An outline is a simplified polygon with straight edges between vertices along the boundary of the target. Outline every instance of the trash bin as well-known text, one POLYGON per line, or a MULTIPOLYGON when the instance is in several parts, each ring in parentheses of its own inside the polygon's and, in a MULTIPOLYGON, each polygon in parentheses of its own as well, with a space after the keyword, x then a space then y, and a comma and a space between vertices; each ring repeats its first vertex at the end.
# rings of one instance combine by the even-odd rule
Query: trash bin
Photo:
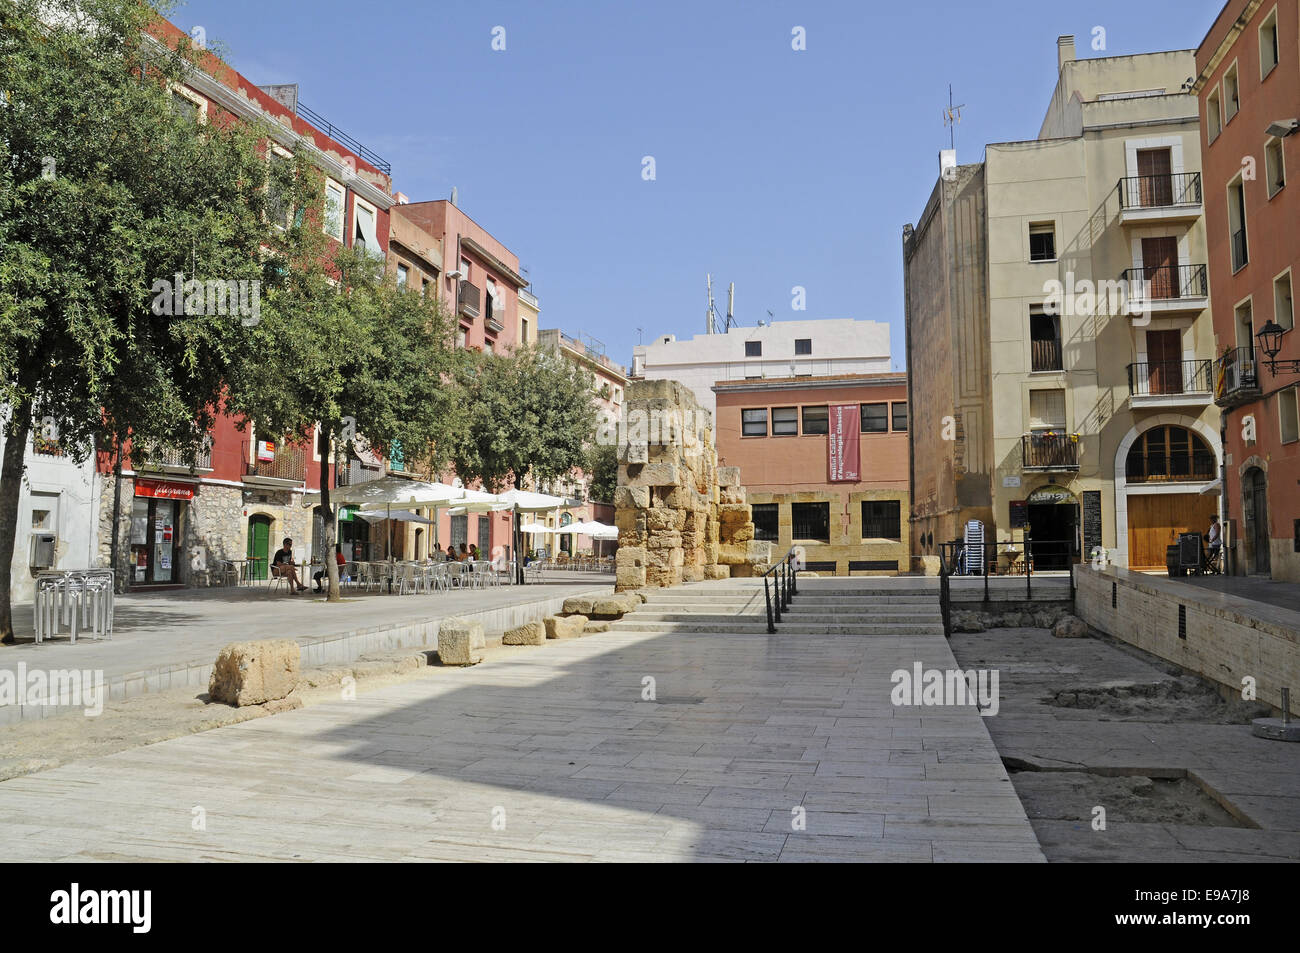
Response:
POLYGON ((1184 571, 1181 565, 1180 556, 1180 547, 1177 543, 1167 546, 1166 553, 1167 574, 1170 578, 1184 575, 1184 571))

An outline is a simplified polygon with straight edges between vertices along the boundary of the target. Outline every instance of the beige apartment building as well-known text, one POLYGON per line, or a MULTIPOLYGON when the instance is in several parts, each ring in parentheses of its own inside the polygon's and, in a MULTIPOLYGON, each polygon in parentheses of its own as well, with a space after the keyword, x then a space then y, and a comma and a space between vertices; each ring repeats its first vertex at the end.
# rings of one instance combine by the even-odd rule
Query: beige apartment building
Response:
POLYGON ((1027 536, 1035 540, 1035 570, 1064 568, 1103 547, 1115 563, 1136 568, 1164 568, 1166 547, 1187 529, 1204 530, 1216 512, 1222 454, 1212 372, 1215 345, 1210 321, 1197 102, 1184 85, 1195 72, 1192 50, 1077 60, 1072 36, 1058 41, 1058 83, 1036 140, 988 144, 982 164, 957 166, 953 152, 942 153, 940 177, 918 226, 904 229, 908 353, 914 426, 911 431, 913 551, 930 570, 937 566, 938 544, 959 538, 968 518, 984 522, 986 539, 1021 544, 1027 536))

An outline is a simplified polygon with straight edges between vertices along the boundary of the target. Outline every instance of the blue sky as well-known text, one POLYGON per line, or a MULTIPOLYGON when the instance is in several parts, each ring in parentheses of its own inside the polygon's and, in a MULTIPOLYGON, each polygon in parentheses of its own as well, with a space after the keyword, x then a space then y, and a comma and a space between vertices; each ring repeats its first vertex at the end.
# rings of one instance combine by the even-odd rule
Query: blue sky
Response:
POLYGON ((537 0, 531 2, 347 3, 330 0, 194 0, 174 10, 171 19, 186 30, 201 25, 237 69, 259 84, 298 82, 303 102, 393 163, 395 187, 415 200, 445 198, 455 184, 461 207, 518 255, 542 303, 541 325, 594 336, 618 362, 630 363, 633 344, 665 332, 687 336, 704 331, 706 273, 713 273, 722 312, 727 282, 736 282, 738 320, 853 317, 889 322, 894 360, 903 367, 901 229, 918 217, 937 177, 937 152, 949 144, 942 116, 951 81, 956 102, 967 104, 956 136, 959 162, 979 161, 984 143, 1035 137, 1056 80, 1056 36, 1075 33, 1079 57, 1196 48, 1221 6, 1220 0, 927 3, 834 2, 537 0), (791 288, 807 288, 807 311, 792 311, 791 288), (791 50, 792 28, 806 29, 806 51, 791 50), (642 156, 655 158, 656 179, 642 180, 642 156), (1097 26, 1105 28, 1105 52, 1090 49, 1097 26), (496 26, 505 27, 505 51, 491 49, 496 26))

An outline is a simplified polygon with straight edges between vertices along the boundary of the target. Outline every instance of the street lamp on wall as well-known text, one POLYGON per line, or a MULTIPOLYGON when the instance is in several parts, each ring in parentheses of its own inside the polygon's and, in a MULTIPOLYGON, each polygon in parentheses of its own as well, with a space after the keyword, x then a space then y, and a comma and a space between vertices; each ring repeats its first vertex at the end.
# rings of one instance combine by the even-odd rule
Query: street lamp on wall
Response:
POLYGON ((1284 373, 1300 374, 1300 359, 1285 359, 1281 361, 1276 360, 1276 355, 1280 352, 1282 337, 1286 330, 1270 319, 1256 336, 1262 350, 1269 359, 1265 364, 1273 375, 1279 374, 1279 369, 1284 373))

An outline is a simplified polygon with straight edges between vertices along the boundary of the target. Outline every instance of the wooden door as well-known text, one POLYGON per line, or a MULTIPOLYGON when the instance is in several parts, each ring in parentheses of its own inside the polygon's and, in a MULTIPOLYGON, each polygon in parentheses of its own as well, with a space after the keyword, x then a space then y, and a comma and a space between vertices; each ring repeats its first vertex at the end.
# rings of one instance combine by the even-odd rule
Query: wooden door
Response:
POLYGON ((1205 532, 1212 516, 1216 513, 1216 498, 1197 494, 1131 494, 1127 495, 1129 547, 1129 567, 1133 569, 1166 569, 1166 547, 1177 543, 1179 532, 1205 532))
POLYGON ((269 517, 259 515, 251 518, 249 522, 247 556, 250 560, 257 560, 250 565, 249 572, 249 579, 262 580, 267 579, 267 560, 269 556, 269 538, 271 525, 269 517))
POLYGON ((1137 163, 1141 204, 1143 208, 1168 206, 1173 204, 1173 195, 1171 169, 1171 154, 1168 148, 1137 151, 1137 163))
POLYGON ((1149 393, 1154 395, 1182 393, 1181 335, 1178 330, 1146 331, 1148 379, 1149 393))
POLYGON ((1267 496, 1267 480, 1263 470, 1253 467, 1247 474, 1244 488, 1246 496, 1244 515, 1248 540, 1252 548, 1252 562, 1251 571, 1255 573, 1269 573, 1271 564, 1267 496))
POLYGON ((1177 272, 1178 258, 1177 241, 1176 237, 1142 238, 1142 247, 1144 276, 1151 284, 1151 298, 1162 299, 1181 297, 1177 272))

